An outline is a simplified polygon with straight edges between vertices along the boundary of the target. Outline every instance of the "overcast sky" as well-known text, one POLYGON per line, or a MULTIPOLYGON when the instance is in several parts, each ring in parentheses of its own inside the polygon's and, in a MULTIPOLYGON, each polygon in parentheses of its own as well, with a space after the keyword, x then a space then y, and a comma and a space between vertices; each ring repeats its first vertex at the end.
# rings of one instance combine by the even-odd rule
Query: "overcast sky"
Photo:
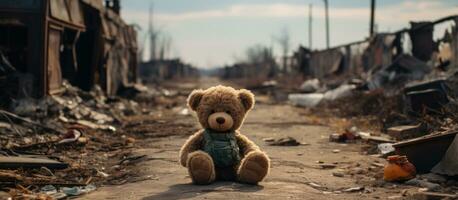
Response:
MULTIPOLYGON (((145 39, 145 33, 148 28, 148 11, 151 3, 154 2, 154 25, 173 38, 172 49, 172 57, 180 57, 186 62, 206 68, 233 63, 237 58, 242 57, 244 52, 247 47, 257 44, 272 45, 272 36, 279 35, 282 29, 287 29, 291 36, 292 49, 296 49, 300 45, 308 45, 308 5, 313 3, 313 49, 319 49, 324 48, 326 43, 325 39, 324 10, 323 0, 168 0, 122 0, 122 15, 127 22, 139 24, 143 29, 138 38, 142 43, 145 39)), ((409 21, 424 20, 434 20, 449 15, 458 14, 458 1, 454 0, 377 0, 376 22, 379 32, 393 31, 409 26, 409 21)), ((369 35, 369 28, 370 0, 329 0, 330 10, 331 46, 362 40, 369 35)), ((274 43, 274 53, 280 54, 279 47, 274 43)))

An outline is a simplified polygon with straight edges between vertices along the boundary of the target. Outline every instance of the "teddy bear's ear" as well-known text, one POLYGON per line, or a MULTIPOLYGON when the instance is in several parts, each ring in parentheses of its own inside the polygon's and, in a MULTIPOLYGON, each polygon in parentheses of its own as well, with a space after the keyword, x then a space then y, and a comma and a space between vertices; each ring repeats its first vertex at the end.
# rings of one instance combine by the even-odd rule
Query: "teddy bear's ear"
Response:
POLYGON ((241 101, 244 107, 247 111, 253 108, 255 101, 254 94, 248 90, 244 89, 240 89, 242 90, 239 90, 239 98, 241 101))
POLYGON ((194 90, 189 96, 187 101, 188 103, 189 108, 191 108, 191 110, 196 111, 197 108, 204 94, 204 91, 200 89, 196 90, 194 90))

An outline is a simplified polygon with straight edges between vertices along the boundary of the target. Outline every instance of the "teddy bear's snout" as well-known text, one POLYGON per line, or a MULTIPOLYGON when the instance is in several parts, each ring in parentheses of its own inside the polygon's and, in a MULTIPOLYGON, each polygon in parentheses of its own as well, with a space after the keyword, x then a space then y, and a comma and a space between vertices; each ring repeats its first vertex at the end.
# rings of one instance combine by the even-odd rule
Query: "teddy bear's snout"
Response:
POLYGON ((233 127, 234 123, 232 116, 224 112, 218 112, 211 114, 208 118, 208 123, 210 128, 217 131, 221 131, 221 132, 230 130, 233 127))
POLYGON ((225 119, 223 117, 220 117, 216 118, 217 123, 222 124, 226 123, 225 122, 225 119))

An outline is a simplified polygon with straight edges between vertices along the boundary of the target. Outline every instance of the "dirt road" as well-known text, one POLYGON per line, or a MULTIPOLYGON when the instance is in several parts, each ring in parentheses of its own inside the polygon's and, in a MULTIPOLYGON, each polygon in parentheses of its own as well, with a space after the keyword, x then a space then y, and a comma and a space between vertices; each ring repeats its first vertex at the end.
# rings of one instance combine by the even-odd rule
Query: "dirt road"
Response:
MULTIPOLYGON (((140 163, 138 172, 148 180, 117 186, 111 186, 103 187, 81 199, 187 199, 362 199, 383 199, 399 195, 400 188, 372 187, 376 180, 367 176, 367 171, 380 169, 382 159, 360 154, 361 146, 357 144, 340 144, 328 142, 328 135, 333 132, 329 127, 312 125, 308 117, 301 109, 286 105, 275 105, 258 102, 240 131, 245 134, 270 155, 272 166, 270 173, 265 181, 256 186, 247 185, 229 182, 220 182, 206 186, 200 186, 192 185, 185 169, 177 163, 179 148, 188 136, 184 135, 148 139, 146 147, 135 150, 136 154, 147 155, 147 161, 140 163), (267 146, 262 139, 268 137, 279 138, 288 136, 293 137, 304 144, 297 146, 267 146), (363 188, 353 188, 354 191, 343 191, 353 187, 365 187, 363 188)), ((197 125, 195 118, 191 115, 181 116, 171 113, 166 119, 176 120, 180 123, 197 125)), ((208 86, 218 82, 212 81, 205 81, 199 85, 208 86)))

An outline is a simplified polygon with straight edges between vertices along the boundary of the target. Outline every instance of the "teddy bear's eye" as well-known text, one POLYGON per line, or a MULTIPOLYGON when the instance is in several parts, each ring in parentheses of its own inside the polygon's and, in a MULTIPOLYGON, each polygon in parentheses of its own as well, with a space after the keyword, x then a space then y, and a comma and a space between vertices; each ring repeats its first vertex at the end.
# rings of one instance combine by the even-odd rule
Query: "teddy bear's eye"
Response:
POLYGON ((215 113, 215 110, 211 110, 210 112, 211 114, 215 113))
POLYGON ((230 115, 231 113, 231 111, 226 111, 226 113, 230 115))

